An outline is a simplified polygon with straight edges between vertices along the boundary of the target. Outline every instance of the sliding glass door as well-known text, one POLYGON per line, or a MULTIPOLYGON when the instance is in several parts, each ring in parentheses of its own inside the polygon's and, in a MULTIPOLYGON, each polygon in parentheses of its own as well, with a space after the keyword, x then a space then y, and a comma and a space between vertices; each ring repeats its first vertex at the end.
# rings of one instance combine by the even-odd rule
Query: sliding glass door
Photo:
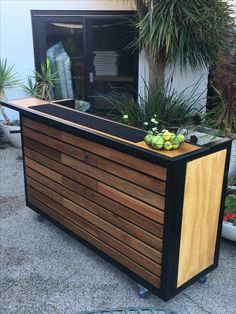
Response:
POLYGON ((94 110, 100 110, 109 109, 110 105, 108 99, 117 94, 126 93, 130 93, 134 91, 136 86, 137 72, 137 53, 133 53, 128 47, 133 39, 134 33, 127 18, 102 18, 98 19, 92 18, 87 25, 89 34, 89 50, 90 54, 89 63, 89 77, 88 100, 92 103, 94 110))
POLYGON ((104 13, 100 12, 71 12, 32 11, 32 17, 34 41, 35 59, 36 66, 39 70, 41 63, 47 61, 58 75, 58 79, 52 94, 53 99, 60 99, 73 98, 77 100, 85 100, 90 103, 92 111, 97 112, 107 111, 111 109, 111 105, 108 99, 113 93, 131 93, 137 90, 138 52, 132 52, 128 47, 134 36, 134 31, 131 26, 130 21, 130 14, 119 12, 108 12, 104 13))

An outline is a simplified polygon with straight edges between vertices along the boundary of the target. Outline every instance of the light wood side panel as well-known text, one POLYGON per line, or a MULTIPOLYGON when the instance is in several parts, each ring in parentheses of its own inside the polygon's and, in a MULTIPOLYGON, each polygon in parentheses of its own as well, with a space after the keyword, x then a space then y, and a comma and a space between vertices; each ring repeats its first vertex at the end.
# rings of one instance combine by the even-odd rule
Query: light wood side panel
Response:
POLYGON ((135 273, 149 282, 154 286, 158 288, 160 287, 160 278, 151 273, 141 266, 129 259, 129 258, 118 252, 114 249, 91 234, 82 229, 69 220, 65 217, 41 202, 29 194, 28 197, 30 203, 36 207, 39 208, 48 215, 67 228, 73 232, 105 253, 123 265, 131 270, 135 273))
POLYGON ((141 172, 166 181, 167 170, 166 168, 159 166, 138 158, 122 152, 113 149, 80 137, 48 126, 44 124, 31 120, 24 117, 22 118, 23 126, 27 127, 31 129, 55 138, 66 143, 70 144, 83 149, 94 154, 104 157, 104 156, 108 159, 116 162, 127 167, 137 170, 141 172))
MULTIPOLYGON (((108 198, 107 198, 100 194, 88 189, 73 181, 69 179, 65 182, 60 175, 56 177, 56 180, 54 180, 55 176, 53 171, 49 169, 30 160, 26 160, 26 174, 27 184, 29 177, 34 178, 41 183, 51 189, 55 189, 61 195, 76 203, 79 197, 79 201, 83 204, 81 198, 88 200, 92 200, 92 202, 101 206, 112 212, 114 214, 125 218, 135 226, 136 225, 154 235, 158 238, 156 239, 162 238, 163 234, 163 226, 148 218, 108 198)), ((155 246, 157 249, 161 249, 162 245, 158 239, 155 246)))
POLYGON ((226 149, 195 160, 188 163, 187 167, 183 209, 182 224, 180 246, 177 286, 180 286, 205 269, 213 264, 214 258, 220 206, 226 156, 226 149))
POLYGON ((33 98, 23 98, 25 99, 20 99, 12 100, 10 101, 11 105, 19 106, 21 108, 27 108, 31 106, 35 106, 47 104, 49 102, 44 100, 33 98))
MULTIPOLYGON (((66 154, 72 157, 110 173, 131 182, 135 183, 135 184, 153 191, 165 196, 166 183, 163 181, 154 177, 135 170, 122 165, 110 160, 98 155, 89 152, 77 147, 68 144, 28 128, 24 127, 23 129, 24 133, 24 145, 32 149, 40 152, 46 155, 50 150, 50 154, 53 154, 53 149, 66 154)), ((60 159, 54 154, 54 158, 57 157, 58 162, 60 159)))

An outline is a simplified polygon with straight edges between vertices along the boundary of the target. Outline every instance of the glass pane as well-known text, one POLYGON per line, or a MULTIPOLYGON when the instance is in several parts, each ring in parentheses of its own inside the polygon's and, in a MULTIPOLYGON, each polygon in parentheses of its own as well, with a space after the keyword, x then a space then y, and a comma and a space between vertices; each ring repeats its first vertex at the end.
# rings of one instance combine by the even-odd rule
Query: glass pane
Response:
POLYGON ((47 23, 46 28, 47 59, 49 59, 53 69, 58 74, 58 80, 56 84, 52 95, 54 99, 62 99, 73 98, 80 99, 84 97, 84 65, 83 54, 84 50, 83 43, 83 27, 82 23, 47 23))
POLYGON ((120 18, 118 19, 107 19, 93 20, 92 24, 93 52, 93 82, 91 83, 92 87, 90 91, 89 99, 95 111, 101 111, 111 109, 110 103, 105 98, 111 96, 112 90, 120 91, 119 93, 129 93, 136 88, 137 62, 137 54, 128 49, 127 47, 133 39, 134 33, 128 21, 120 18))

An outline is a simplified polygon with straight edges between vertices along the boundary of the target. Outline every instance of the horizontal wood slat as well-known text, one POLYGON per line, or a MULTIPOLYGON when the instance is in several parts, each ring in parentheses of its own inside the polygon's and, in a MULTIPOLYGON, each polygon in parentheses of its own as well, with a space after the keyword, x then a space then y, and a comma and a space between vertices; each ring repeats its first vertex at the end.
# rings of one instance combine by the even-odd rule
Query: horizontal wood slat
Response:
MULTIPOLYGON (((46 156, 57 161, 62 164, 71 168, 78 171, 83 174, 121 191, 149 204, 156 207, 160 209, 164 209, 165 201, 165 197, 162 196, 138 186, 133 183, 127 181, 111 174, 105 171, 91 165, 83 162, 63 153, 58 153, 58 151, 45 146, 39 144, 38 146, 34 145, 34 151, 32 145, 27 145, 27 140, 25 144, 29 149, 25 148, 25 150, 29 155, 32 149, 35 153, 32 154, 36 155, 39 159, 39 157, 36 153, 43 153, 46 156)), ((29 131, 29 129, 26 130, 29 131)))
POLYGON ((65 143, 53 138, 24 127, 23 129, 25 137, 24 140, 24 145, 29 147, 34 150, 39 151, 45 154, 49 152, 53 153, 54 149, 58 151, 66 154, 72 157, 80 160, 88 164, 96 167, 119 177, 155 192, 165 196, 166 183, 161 180, 129 168, 112 161, 100 156, 94 154, 69 144, 65 143))
POLYGON ((31 168, 39 172, 43 171, 42 172, 47 175, 47 173, 52 173, 50 170, 54 171, 53 176, 58 178, 58 174, 62 175, 60 179, 61 181, 66 180, 70 177, 70 185, 72 180, 82 185, 109 198, 146 216, 156 221, 161 224, 163 224, 164 218, 164 213, 161 211, 128 195, 109 187, 102 183, 92 179, 86 176, 49 158, 39 154, 26 148, 25 149, 25 164, 31 168), (47 167, 43 166, 46 165, 47 167))
POLYGON ((71 134, 28 119, 23 117, 24 155, 28 201, 51 217, 107 254, 155 286, 159 288, 160 284, 162 253, 162 244, 164 216, 166 180, 166 168, 162 167, 71 134))
POLYGON ((129 246, 129 243, 125 244, 105 231, 95 224, 96 220, 95 216, 89 221, 62 206, 32 187, 28 186, 27 188, 30 195, 39 200, 43 203, 50 207, 65 217, 70 220, 81 228, 94 236, 107 244, 140 265, 160 278, 161 271, 161 267, 159 264, 155 263, 129 246))
MULTIPOLYGON (((106 210, 91 202, 81 197, 77 198, 74 194, 74 202, 63 196, 45 186, 30 177, 27 177, 27 184, 48 197, 74 213, 91 222, 102 229, 141 253, 147 256, 157 263, 161 264, 161 253, 152 248, 142 241, 144 237, 147 242, 149 237, 152 238, 152 242, 155 247, 158 241, 155 237, 143 230, 139 228, 134 226, 123 219, 113 215, 106 210), (117 227, 115 226, 116 220, 120 221, 117 227), (124 227, 127 229, 125 231, 118 227, 124 227), (133 237, 132 232, 134 235, 133 237)), ((161 250, 162 241, 159 242, 158 249, 161 250)))
POLYGON ((82 229, 71 221, 59 213, 55 210, 46 205, 30 194, 28 194, 28 198, 29 202, 37 208, 39 208, 48 215, 67 228, 79 236, 99 249, 108 255, 113 258, 121 264, 128 268, 138 275, 143 278, 154 286, 160 289, 160 277, 156 276, 138 264, 131 260, 127 257, 111 247, 102 241, 86 231, 82 229))
POLYGON ((23 117, 22 121, 24 126, 45 134, 48 136, 53 137, 61 141, 66 143, 71 144, 79 148, 82 148, 87 151, 97 155, 101 156, 125 166, 139 171, 154 177, 164 180, 166 181, 167 169, 165 168, 130 155, 104 146, 100 144, 93 142, 66 132, 53 128, 41 123, 31 120, 27 118, 23 117))
MULTIPOLYGON (((60 194, 65 196, 69 198, 70 200, 75 201, 79 199, 82 205, 84 198, 87 202, 90 199, 94 201, 90 202, 97 204, 105 208, 113 213, 117 224, 120 220, 116 217, 122 217, 132 223, 132 225, 136 225, 155 235, 159 240, 163 235, 163 226, 136 212, 108 198, 107 198, 100 194, 93 191, 89 190, 77 183, 69 179, 65 180, 62 179, 62 175, 59 179, 54 171, 49 171, 46 173, 45 169, 40 169, 41 173, 37 172, 29 167, 26 167, 26 175, 37 180, 38 181, 49 188, 54 189, 60 194), (56 179, 56 181, 52 180, 56 179)), ((149 242, 151 238, 153 237, 149 237, 149 242)), ((159 243, 158 239, 156 242, 159 243)))

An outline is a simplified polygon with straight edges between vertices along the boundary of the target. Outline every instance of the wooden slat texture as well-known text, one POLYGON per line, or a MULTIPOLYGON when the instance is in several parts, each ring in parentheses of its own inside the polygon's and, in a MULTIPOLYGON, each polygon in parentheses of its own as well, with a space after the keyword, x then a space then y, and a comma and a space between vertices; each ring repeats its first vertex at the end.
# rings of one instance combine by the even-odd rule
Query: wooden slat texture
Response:
MULTIPOLYGON (((45 172, 45 171, 38 172, 26 166, 26 175, 37 180, 39 182, 51 189, 53 189, 62 195, 73 201, 78 202, 78 197, 82 205, 84 198, 87 202, 90 198, 95 203, 105 208, 113 213, 115 222, 118 223, 120 218, 117 217, 122 217, 132 223, 135 228, 135 224, 136 225, 152 234, 156 236, 157 238, 155 245, 158 245, 159 241, 158 239, 163 237, 163 226, 132 210, 108 198, 107 198, 100 194, 90 190, 86 189, 85 187, 81 188, 81 185, 69 179, 63 180, 61 175, 58 179, 57 174, 52 171, 45 172), (61 184, 56 183, 60 182, 61 184)), ((150 241, 151 241, 152 237, 148 237, 150 241)), ((147 242, 150 244, 151 242, 147 242)))
POLYGON ((82 238, 113 258, 120 263, 131 270, 135 273, 149 282, 154 286, 158 288, 160 287, 160 278, 147 270, 143 267, 138 264, 116 250, 109 245, 105 243, 92 234, 89 233, 74 223, 69 219, 59 213, 58 209, 51 208, 36 198, 29 194, 28 198, 31 204, 40 209, 61 224, 82 238))
POLYGON ((53 170, 55 176, 61 175, 62 180, 67 181, 67 183, 69 178, 77 183, 81 184, 81 188, 86 187, 93 191, 97 192, 107 197, 148 217, 161 224, 163 224, 164 218, 164 213, 161 211, 128 195, 112 188, 87 176, 76 171, 42 155, 36 153, 25 148, 25 164, 31 168, 39 172, 47 173, 51 173, 50 170, 53 170), (46 168, 43 164, 48 166, 46 168))
MULTIPOLYGON (((128 244, 135 249, 160 264, 161 262, 161 253, 159 252, 162 248, 162 240, 155 237, 149 233, 131 224, 121 217, 115 216, 108 211, 94 203, 84 198, 74 194, 74 203, 69 198, 61 195, 57 193, 56 189, 52 190, 40 183, 30 177, 27 177, 27 184, 45 195, 61 205, 66 208, 74 212, 78 215, 89 221, 94 221, 94 224, 106 231, 120 240, 128 244), (154 249, 146 244, 152 245, 155 249, 154 249)), ((64 194, 66 195, 67 190, 66 189, 64 194)))
MULTIPOLYGON (((41 193, 37 190, 30 186, 27 187, 29 194, 38 199, 45 204, 56 210, 61 214, 83 229, 109 245, 120 252, 158 276, 160 276, 161 272, 161 266, 145 256, 141 254, 136 250, 132 248, 131 243, 131 237, 129 238, 127 233, 123 235, 125 239, 123 239, 125 243, 122 242, 118 239, 120 231, 109 223, 106 229, 106 223, 102 220, 96 216, 84 210, 78 206, 76 212, 69 210, 65 207, 58 203, 57 203, 50 198, 41 193), (109 233, 106 231, 109 230, 109 233), (75 214, 78 213, 79 215, 75 214)), ((132 241, 135 239, 133 237, 132 241)), ((75 208, 72 209, 75 210, 75 208)))
MULTIPOLYGON (((24 139, 24 144, 28 147, 32 148, 33 150, 42 152, 43 154, 47 154, 48 151, 53 152, 53 149, 66 154, 74 158, 81 160, 87 164, 95 166, 100 169, 134 183, 145 188, 149 189, 162 195, 165 195, 166 182, 142 173, 117 163, 105 158, 94 154, 77 147, 68 144, 60 141, 56 139, 24 127, 24 135, 26 136, 24 139), (48 148, 53 148, 51 150, 48 148)), ((59 156, 57 160, 59 161, 59 156)))
POLYGON ((142 160, 75 136, 67 133, 24 118, 23 132, 24 142, 24 153, 28 201, 65 226, 70 225, 70 229, 92 244, 96 243, 109 256, 114 257, 125 266, 130 265, 130 269, 158 287, 160 283, 162 254, 162 243, 165 199, 166 177, 166 169, 150 163, 144 164, 142 171, 136 166, 141 166, 142 160), (125 162, 128 157, 128 164, 125 162))
MULTIPOLYGON (((61 153, 58 154, 58 151, 52 150, 44 146, 44 154, 52 159, 59 161, 59 163, 74 169, 78 171, 81 175, 83 174, 91 178, 108 185, 114 188, 130 195, 136 198, 160 209, 164 209, 165 197, 162 196, 138 186, 133 183, 127 181, 91 165, 87 164, 65 154, 61 153)), ((48 161, 41 154, 40 147, 36 148, 37 151, 32 151, 32 147, 28 147, 30 148, 25 148, 26 155, 33 159, 38 158, 37 160, 43 164, 48 161)), ((71 172, 71 169, 67 170, 71 172)))
POLYGON ((83 149, 96 155, 104 157, 117 163, 129 168, 137 170, 141 172, 160 179, 166 180, 166 176, 167 172, 166 168, 156 165, 146 161, 115 150, 102 145, 68 133, 48 126, 44 124, 31 120, 27 118, 23 117, 23 125, 36 131, 57 139, 61 141, 75 146, 83 149))
POLYGON ((177 286, 180 286, 199 273, 214 263, 214 259, 217 231, 222 191, 223 180, 226 156, 226 150, 223 150, 192 161, 187 164, 186 180, 185 187, 181 236, 178 275, 178 279, 177 286))

